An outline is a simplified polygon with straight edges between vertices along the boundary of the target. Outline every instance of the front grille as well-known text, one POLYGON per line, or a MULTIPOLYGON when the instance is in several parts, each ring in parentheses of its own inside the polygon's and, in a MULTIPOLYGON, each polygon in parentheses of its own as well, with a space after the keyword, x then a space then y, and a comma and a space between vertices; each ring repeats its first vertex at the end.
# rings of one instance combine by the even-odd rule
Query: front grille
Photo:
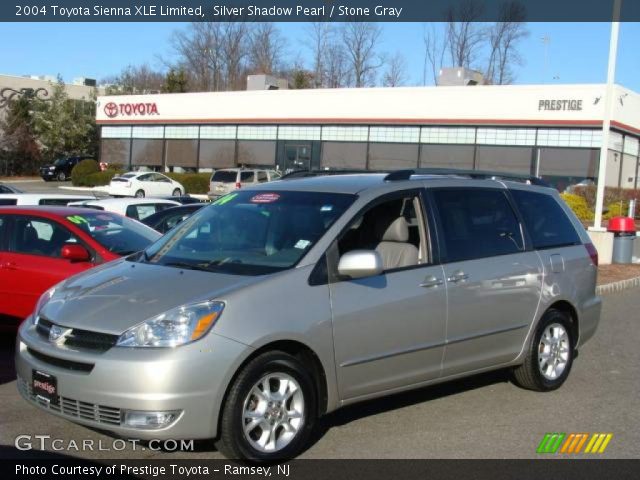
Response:
MULTIPOLYGON (((71 347, 100 352, 104 352, 115 346, 119 337, 115 335, 79 329, 73 329, 69 335, 65 338, 63 345, 71 347)), ((49 332, 54 323, 44 317, 40 316, 36 330, 42 338, 48 340, 49 336, 49 332)))
POLYGON ((18 377, 18 387, 22 395, 40 407, 63 415, 71 419, 76 418, 96 422, 100 424, 117 425, 121 425, 121 410, 117 408, 89 403, 66 397, 59 396, 57 403, 51 403, 38 397, 33 393, 31 385, 21 377, 18 377))
POLYGON ((92 371, 94 367, 94 364, 72 361, 51 356, 40 352, 29 347, 26 349, 32 356, 45 363, 64 369, 88 373, 92 371))

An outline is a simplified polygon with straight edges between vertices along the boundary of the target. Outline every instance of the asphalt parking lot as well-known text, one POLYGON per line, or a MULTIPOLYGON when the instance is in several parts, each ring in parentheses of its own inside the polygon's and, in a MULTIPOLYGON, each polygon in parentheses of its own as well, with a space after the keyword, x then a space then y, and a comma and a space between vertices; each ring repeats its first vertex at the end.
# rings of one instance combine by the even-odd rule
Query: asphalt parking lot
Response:
MULTIPOLYGON (((640 324, 640 288, 605 296, 603 316, 596 336, 581 352, 565 385, 555 392, 538 393, 522 390, 511 384, 505 372, 498 372, 352 406, 333 413, 321 421, 319 432, 312 446, 303 454, 303 458, 538 458, 535 450, 546 432, 568 432, 613 433, 613 438, 602 458, 637 458, 640 454, 640 324)), ((44 413, 22 400, 18 394, 12 365, 11 340, 4 335, 0 358, 0 454, 17 455, 12 449, 17 435, 48 435, 68 441, 94 440, 94 451, 57 453, 83 457, 119 459, 130 458, 184 458, 188 459, 221 458, 211 442, 196 442, 194 452, 151 451, 139 443, 135 451, 130 444, 122 451, 96 450, 99 445, 109 449, 115 437, 83 427, 44 413)))
POLYGON ((43 180, 33 178, 35 179, 29 179, 13 181, 3 181, 2 183, 14 186, 27 193, 73 194, 78 194, 83 192, 77 191, 58 188, 59 187, 73 187, 70 181, 64 182, 53 181, 47 182, 43 180))

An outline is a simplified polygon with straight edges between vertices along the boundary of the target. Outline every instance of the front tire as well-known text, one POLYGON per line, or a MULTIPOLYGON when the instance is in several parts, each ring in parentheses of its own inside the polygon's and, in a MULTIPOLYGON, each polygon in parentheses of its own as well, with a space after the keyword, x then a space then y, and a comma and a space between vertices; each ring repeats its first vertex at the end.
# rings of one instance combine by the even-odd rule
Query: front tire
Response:
POLYGON ((317 397, 312 377, 296 357, 281 351, 272 351, 259 355, 248 363, 240 372, 230 388, 223 408, 220 429, 220 437, 216 447, 228 458, 265 462, 293 458, 306 446, 313 429, 317 413, 317 397))
POLYGON ((66 181, 66 174, 64 172, 60 172, 57 176, 58 181, 62 182, 66 181))
POLYGON ((523 364, 513 370, 514 381, 523 388, 538 391, 551 391, 560 387, 567 379, 571 369, 575 352, 575 342, 571 322, 567 314, 558 310, 551 309, 544 314, 539 323, 523 364))
POLYGON ((135 197, 138 198, 143 198, 145 197, 145 193, 144 190, 140 189, 135 192, 135 197))
POLYGON ((178 188, 177 188, 172 192, 172 196, 177 197, 181 196, 182 194, 181 190, 178 188))

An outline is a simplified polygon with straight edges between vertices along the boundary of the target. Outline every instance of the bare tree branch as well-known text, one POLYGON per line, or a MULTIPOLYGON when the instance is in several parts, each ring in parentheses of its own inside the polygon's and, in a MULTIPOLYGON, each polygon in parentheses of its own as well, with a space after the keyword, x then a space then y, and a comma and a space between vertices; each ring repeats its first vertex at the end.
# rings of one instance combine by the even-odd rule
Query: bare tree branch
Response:
POLYGON ((387 68, 383 77, 383 85, 387 87, 396 87, 405 84, 407 79, 407 64, 405 58, 400 52, 396 52, 393 56, 388 59, 387 64, 387 68))
POLYGON ((282 59, 284 55, 285 42, 280 32, 273 22, 261 22, 250 25, 249 38, 249 69, 254 73, 272 74, 277 73, 282 66, 282 59))
POLYGON ((499 20, 489 30, 490 55, 485 75, 488 80, 495 84, 507 84, 512 82, 514 78, 513 67, 522 63, 522 59, 517 50, 517 43, 529 34, 524 23, 526 12, 524 6, 516 1, 507 1, 501 5, 499 20))
POLYGON ((342 42, 346 52, 354 84, 357 88, 366 86, 375 82, 375 74, 382 64, 378 56, 376 51, 382 32, 380 27, 374 23, 358 22, 350 22, 344 24, 341 31, 342 35, 342 42))

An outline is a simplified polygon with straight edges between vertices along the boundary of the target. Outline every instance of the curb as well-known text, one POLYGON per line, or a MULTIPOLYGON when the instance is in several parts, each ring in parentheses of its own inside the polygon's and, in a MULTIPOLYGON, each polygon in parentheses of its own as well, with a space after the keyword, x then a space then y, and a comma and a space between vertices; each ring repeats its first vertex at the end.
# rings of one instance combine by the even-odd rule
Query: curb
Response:
POLYGON ((602 285, 596 287, 596 294, 601 295, 605 295, 611 293, 615 293, 619 292, 636 287, 640 287, 640 277, 636 277, 630 279, 614 282, 602 285))

